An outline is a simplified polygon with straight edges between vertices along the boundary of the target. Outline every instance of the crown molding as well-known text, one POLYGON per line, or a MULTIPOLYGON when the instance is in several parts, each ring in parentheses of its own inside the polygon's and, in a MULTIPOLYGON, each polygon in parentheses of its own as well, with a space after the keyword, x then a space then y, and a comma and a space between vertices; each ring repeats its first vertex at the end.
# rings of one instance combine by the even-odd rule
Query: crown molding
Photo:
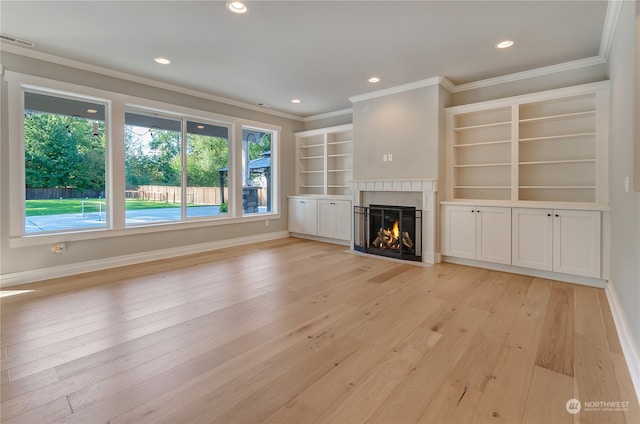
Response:
POLYGON ((308 116, 304 118, 304 122, 308 122, 317 120, 330 118, 340 116, 352 114, 353 110, 352 108, 346 108, 348 109, 344 109, 325 113, 316 115, 308 116))
POLYGON ((376 91, 350 97, 349 100, 353 103, 390 95, 425 87, 437 85, 441 84, 445 78, 440 76, 430 78, 396 86, 376 91))
POLYGON ((514 73, 492 78, 456 85, 451 92, 454 93, 492 86, 536 77, 544 76, 560 72, 572 70, 607 63, 599 56, 595 56, 588 58, 582 59, 530 70, 514 73))
POLYGON ((0 41, 1 51, 48 62, 81 70, 158 88, 172 91, 228 105, 297 121, 304 122, 303 117, 262 107, 248 103, 227 98, 220 96, 183 87, 173 84, 157 81, 150 78, 142 77, 123 72, 110 69, 80 61, 64 58, 50 54, 11 45, 0 41))
POLYGON ((609 0, 603 28, 599 52, 599 56, 606 62, 608 59, 616 29, 624 1, 622 0, 609 0))

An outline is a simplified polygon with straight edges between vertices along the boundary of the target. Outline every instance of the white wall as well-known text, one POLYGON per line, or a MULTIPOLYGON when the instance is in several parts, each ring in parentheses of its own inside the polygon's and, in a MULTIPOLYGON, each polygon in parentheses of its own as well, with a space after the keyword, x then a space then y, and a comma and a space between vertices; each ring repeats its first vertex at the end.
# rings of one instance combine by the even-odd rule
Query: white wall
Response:
POLYGON ((429 86, 366 100, 356 101, 353 106, 354 144, 354 167, 353 176, 355 180, 398 179, 438 179, 439 127, 440 105, 438 84, 429 86), (392 162, 383 162, 384 154, 392 154, 392 162))
POLYGON ((246 119, 282 126, 280 151, 281 175, 280 206, 281 218, 270 221, 269 227, 262 221, 224 225, 104 238, 97 240, 76 241, 67 243, 66 253, 57 256, 51 252, 49 244, 45 245, 22 247, 9 247, 9 170, 8 161, 9 144, 16 141, 8 139, 7 82, 1 82, 0 139, 0 274, 5 275, 55 267, 70 267, 93 261, 100 261, 121 256, 135 255, 155 250, 183 248, 189 246, 257 235, 265 235, 287 231, 286 196, 294 193, 294 142, 293 132, 303 130, 303 123, 284 118, 181 93, 102 75, 21 56, 2 51, 0 61, 6 70, 116 92, 124 93, 143 98, 246 119))
POLYGON ((634 124, 640 119, 638 115, 640 111, 634 109, 634 34, 634 22, 637 18, 636 13, 637 3, 624 1, 609 59, 609 74, 611 83, 610 124, 610 168, 611 242, 611 282, 619 300, 634 340, 636 351, 640 349, 640 192, 624 191, 624 179, 628 177, 632 180, 634 173, 634 124))

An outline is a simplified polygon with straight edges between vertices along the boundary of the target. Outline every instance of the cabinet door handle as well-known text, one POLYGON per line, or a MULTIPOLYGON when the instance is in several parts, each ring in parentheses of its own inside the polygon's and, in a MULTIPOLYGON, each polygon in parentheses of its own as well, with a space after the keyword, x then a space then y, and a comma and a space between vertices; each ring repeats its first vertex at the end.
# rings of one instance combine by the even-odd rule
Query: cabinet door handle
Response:
POLYGON ((559 214, 555 214, 555 217, 559 217, 559 214))
POLYGON ((551 213, 548 213, 547 216, 550 217, 551 217, 551 213))

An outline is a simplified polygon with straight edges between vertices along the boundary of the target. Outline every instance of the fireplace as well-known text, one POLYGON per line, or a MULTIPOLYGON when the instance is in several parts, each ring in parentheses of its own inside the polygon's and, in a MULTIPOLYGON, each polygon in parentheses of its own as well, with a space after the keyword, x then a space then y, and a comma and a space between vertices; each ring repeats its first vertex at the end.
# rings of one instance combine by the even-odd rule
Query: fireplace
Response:
POLYGON ((422 211, 414 207, 389 205, 371 205, 367 207, 354 206, 354 249, 362 252, 406 260, 422 261, 422 211))

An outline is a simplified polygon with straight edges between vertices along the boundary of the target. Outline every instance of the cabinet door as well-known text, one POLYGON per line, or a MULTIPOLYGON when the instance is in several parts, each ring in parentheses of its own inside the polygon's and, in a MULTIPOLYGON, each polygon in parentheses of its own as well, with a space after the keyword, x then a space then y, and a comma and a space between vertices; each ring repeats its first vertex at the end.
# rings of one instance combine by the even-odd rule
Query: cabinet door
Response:
POLYGON ((475 217, 476 221, 476 247, 475 251, 477 260, 506 264, 511 264, 511 209, 500 207, 476 207, 475 217))
POLYGON ((351 240, 351 202, 342 200, 318 200, 318 235, 324 237, 345 240, 351 240))
POLYGON ((300 199, 288 199, 288 228, 289 232, 299 233, 303 233, 304 223, 304 205, 300 199))
POLYGON ((318 235, 318 209, 317 200, 313 199, 305 199, 301 201, 303 205, 303 216, 304 214, 303 223, 303 233, 311 235, 318 235))
POLYGON ((553 270, 556 272, 600 278, 600 269, 601 217, 600 212, 592 211, 555 210, 554 214, 553 235, 553 270))
POLYGON ((552 245, 553 233, 553 211, 544 209, 528 209, 514 208, 512 211, 512 265, 543 270, 551 271, 553 263, 552 245))
POLYGON ((443 206, 443 216, 444 220, 443 233, 444 244, 443 253, 447 255, 462 258, 475 259, 475 246, 476 242, 475 219, 475 208, 472 206, 448 206, 443 206))
POLYGON ((336 213, 335 202, 330 200, 318 200, 318 230, 317 232, 319 236, 330 238, 334 238, 336 223, 336 213))
POLYGON ((335 215, 335 231, 334 238, 344 240, 351 240, 352 227, 351 223, 352 213, 351 202, 347 200, 338 200, 334 202, 336 214, 335 215))

